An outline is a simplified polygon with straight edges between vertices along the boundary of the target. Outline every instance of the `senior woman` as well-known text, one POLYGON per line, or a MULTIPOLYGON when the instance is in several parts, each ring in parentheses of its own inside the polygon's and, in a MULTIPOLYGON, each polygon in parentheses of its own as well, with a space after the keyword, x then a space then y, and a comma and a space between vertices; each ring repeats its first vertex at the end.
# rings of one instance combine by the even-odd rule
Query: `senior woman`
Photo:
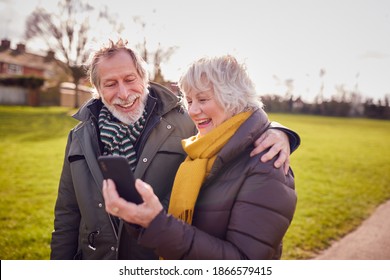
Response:
POLYGON ((145 202, 138 205, 126 201, 119 197, 112 180, 103 181, 103 191, 107 212, 117 216, 130 223, 141 226, 138 241, 144 246, 154 249, 157 254, 165 259, 281 259, 282 240, 293 218, 297 200, 293 175, 291 168, 286 175, 282 168, 275 168, 272 161, 263 163, 259 159, 262 154, 255 157, 249 157, 254 141, 266 131, 270 123, 254 86, 243 65, 230 55, 211 58, 203 58, 193 63, 180 79, 179 86, 188 103, 188 113, 198 129, 198 134, 181 142, 188 156, 180 166, 176 175, 167 213, 148 184, 138 179, 135 186, 145 202))

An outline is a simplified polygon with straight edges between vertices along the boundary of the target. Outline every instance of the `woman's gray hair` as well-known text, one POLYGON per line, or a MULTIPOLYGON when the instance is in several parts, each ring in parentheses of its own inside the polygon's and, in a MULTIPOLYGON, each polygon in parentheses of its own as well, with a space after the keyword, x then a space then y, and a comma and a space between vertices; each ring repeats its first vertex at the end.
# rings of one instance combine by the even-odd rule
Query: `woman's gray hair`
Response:
POLYGON ((226 112, 237 114, 244 111, 252 111, 263 106, 260 95, 256 93, 255 85, 248 75, 247 70, 244 64, 238 62, 236 58, 230 55, 226 55, 218 57, 204 57, 192 63, 180 79, 178 85, 180 89, 184 94, 192 90, 199 92, 213 89, 216 100, 222 105, 226 112))
POLYGON ((93 92, 93 98, 100 98, 98 91, 99 91, 100 77, 98 73, 98 66, 102 59, 111 57, 115 54, 121 51, 125 50, 132 58, 138 74, 139 74, 143 81, 145 87, 146 89, 149 82, 149 74, 147 64, 143 58, 135 51, 127 47, 126 46, 128 42, 123 40, 124 39, 120 39, 115 43, 110 39, 108 46, 105 46, 93 53, 90 58, 90 64, 89 62, 88 72, 91 84, 94 86, 96 91, 93 92))

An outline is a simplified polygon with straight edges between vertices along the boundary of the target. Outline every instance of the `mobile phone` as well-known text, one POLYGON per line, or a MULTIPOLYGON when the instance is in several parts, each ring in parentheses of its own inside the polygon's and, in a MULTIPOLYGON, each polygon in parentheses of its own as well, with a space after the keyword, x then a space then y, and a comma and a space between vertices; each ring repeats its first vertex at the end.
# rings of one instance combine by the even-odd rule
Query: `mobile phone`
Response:
POLYGON ((141 197, 135 188, 135 180, 134 175, 126 158, 121 156, 105 155, 107 156, 98 156, 98 162, 104 179, 112 179, 115 183, 118 194, 127 201, 139 204, 143 202, 141 197))

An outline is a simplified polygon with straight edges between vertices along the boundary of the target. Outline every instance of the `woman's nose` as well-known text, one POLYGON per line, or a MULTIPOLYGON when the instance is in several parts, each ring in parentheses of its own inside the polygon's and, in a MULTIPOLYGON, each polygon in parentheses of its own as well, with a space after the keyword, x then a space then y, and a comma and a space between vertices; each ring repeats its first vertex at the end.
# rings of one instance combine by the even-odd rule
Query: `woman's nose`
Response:
POLYGON ((189 115, 195 116, 196 115, 200 113, 201 111, 199 104, 196 103, 198 102, 191 102, 193 103, 189 106, 188 111, 189 115))

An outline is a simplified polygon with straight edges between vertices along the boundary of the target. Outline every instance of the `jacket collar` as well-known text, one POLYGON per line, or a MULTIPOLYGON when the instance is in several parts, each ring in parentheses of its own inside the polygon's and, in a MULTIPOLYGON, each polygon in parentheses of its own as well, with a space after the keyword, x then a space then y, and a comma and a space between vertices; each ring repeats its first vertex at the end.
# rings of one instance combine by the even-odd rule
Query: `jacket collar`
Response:
POLYGON ((97 120, 100 111, 103 105, 103 104, 100 99, 98 99, 92 98, 79 109, 72 117, 76 119, 83 122, 83 121, 87 121, 91 116, 91 115, 95 117, 97 120))
POLYGON ((210 177, 218 173, 220 168, 223 167, 226 163, 230 162, 244 153, 250 153, 250 149, 254 147, 253 144, 260 136, 262 134, 267 130, 270 124, 267 114, 261 109, 258 109, 240 126, 236 132, 228 142, 221 150, 218 155, 215 161, 209 176, 210 177))
POLYGON ((156 98, 157 103, 156 114, 162 116, 171 111, 176 107, 181 108, 183 105, 180 99, 180 98, 167 88, 159 84, 151 82, 150 84, 149 91, 149 95, 152 97, 156 98))

